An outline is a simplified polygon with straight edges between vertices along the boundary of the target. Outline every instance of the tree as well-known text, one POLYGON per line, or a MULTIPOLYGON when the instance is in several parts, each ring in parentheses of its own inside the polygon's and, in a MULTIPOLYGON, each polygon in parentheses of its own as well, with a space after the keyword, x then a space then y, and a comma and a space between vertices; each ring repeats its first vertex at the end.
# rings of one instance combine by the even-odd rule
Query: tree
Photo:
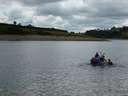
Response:
POLYGON ((18 25, 18 26, 22 26, 20 22, 18 25))
POLYGON ((15 25, 18 23, 15 21, 12 23, 15 25))
POLYGON ((30 24, 26 25, 29 27, 34 27, 30 24))
POLYGON ((111 30, 115 31, 116 29, 116 27, 114 25, 111 29, 111 30))

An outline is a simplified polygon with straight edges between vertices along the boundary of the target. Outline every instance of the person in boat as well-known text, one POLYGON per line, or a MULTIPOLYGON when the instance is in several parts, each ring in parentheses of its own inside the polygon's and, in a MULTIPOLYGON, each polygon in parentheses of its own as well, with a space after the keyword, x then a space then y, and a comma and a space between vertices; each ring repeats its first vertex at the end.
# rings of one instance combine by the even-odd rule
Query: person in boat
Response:
POLYGON ((96 65, 100 65, 100 56, 98 52, 96 52, 95 57, 96 65))
POLYGON ((111 59, 108 59, 108 65, 113 65, 113 61, 112 63, 111 59))
POLYGON ((106 59, 104 53, 99 55, 99 53, 97 51, 96 53, 92 59, 91 58, 90 63, 94 66, 100 66, 105 64, 106 66, 106 64, 111 65, 113 65, 113 61, 112 63, 111 59, 106 59))
POLYGON ((99 53, 97 52, 96 51, 95 58, 99 57, 99 53))
POLYGON ((96 66, 96 58, 94 56, 91 60, 91 64, 94 66, 96 66))
POLYGON ((104 63, 105 61, 105 56, 103 54, 100 58, 101 63, 104 63))

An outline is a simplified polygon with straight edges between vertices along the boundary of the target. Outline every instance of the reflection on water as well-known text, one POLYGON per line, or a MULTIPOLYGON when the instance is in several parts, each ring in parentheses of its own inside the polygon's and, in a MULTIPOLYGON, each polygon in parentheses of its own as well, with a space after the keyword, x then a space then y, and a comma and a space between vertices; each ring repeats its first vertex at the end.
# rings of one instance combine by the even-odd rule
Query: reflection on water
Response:
POLYGON ((4 41, 0 42, 0 96, 127 96, 128 92, 128 66, 127 61, 128 53, 127 48, 128 50, 128 41, 115 40, 111 42, 56 42, 48 41, 44 42, 36 41, 25 41, 19 42, 13 41, 4 41), (113 66, 99 67, 93 67, 88 64, 89 60, 95 52, 103 49, 107 56, 111 58, 117 64, 113 66))

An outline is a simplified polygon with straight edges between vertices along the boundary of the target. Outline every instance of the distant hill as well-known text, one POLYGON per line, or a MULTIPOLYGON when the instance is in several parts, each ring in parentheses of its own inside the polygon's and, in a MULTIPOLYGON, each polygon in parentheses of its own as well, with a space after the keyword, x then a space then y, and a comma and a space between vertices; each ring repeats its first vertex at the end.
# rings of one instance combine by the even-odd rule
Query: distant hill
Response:
POLYGON ((27 35, 31 34, 32 36, 32 34, 47 35, 57 35, 58 36, 63 35, 67 35, 68 33, 68 31, 66 30, 57 29, 53 28, 47 28, 35 27, 31 25, 23 26, 22 27, 20 23, 19 25, 14 24, 10 24, 0 23, 0 34, 13 34, 11 35, 17 34, 21 35, 25 35, 29 34, 27 35))
POLYGON ((103 41, 105 40, 106 42, 106 39, 100 38, 96 38, 92 36, 89 36, 83 33, 68 32, 67 30, 58 29, 54 28, 45 28, 37 27, 30 25, 23 26, 19 23, 18 25, 15 21, 14 24, 10 24, 0 23, 0 41, 2 40, 13 41, 17 41, 30 40, 49 41, 47 40, 58 41, 103 41))
POLYGON ((89 30, 84 33, 81 33, 69 32, 66 30, 59 29, 53 28, 46 28, 36 27, 29 24, 30 25, 23 26, 20 24, 16 24, 16 22, 13 23, 15 24, 12 24, 0 23, 0 35, 42 35, 57 36, 76 36, 86 38, 90 37, 93 38, 93 37, 96 38, 118 38, 122 39, 120 38, 124 39, 122 38, 128 39, 128 26, 118 27, 113 27, 110 29, 106 29, 102 30, 102 29, 89 30))
POLYGON ((128 39, 128 26, 124 26, 122 27, 113 27, 110 29, 103 30, 99 29, 91 30, 86 31, 85 35, 96 37, 101 38, 123 38, 128 39))

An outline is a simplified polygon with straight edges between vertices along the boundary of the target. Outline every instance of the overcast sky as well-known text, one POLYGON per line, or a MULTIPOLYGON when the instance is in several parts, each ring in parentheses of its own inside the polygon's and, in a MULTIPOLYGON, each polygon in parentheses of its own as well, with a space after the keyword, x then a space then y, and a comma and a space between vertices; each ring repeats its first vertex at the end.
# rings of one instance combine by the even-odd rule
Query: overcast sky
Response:
POLYGON ((53 27, 63 29, 70 31, 80 32, 84 32, 85 30, 97 28, 109 28, 113 26, 119 26, 128 25, 128 0, 0 0, 0 22, 11 23, 15 20, 16 21, 22 23, 23 25, 30 24, 41 27, 53 27))

